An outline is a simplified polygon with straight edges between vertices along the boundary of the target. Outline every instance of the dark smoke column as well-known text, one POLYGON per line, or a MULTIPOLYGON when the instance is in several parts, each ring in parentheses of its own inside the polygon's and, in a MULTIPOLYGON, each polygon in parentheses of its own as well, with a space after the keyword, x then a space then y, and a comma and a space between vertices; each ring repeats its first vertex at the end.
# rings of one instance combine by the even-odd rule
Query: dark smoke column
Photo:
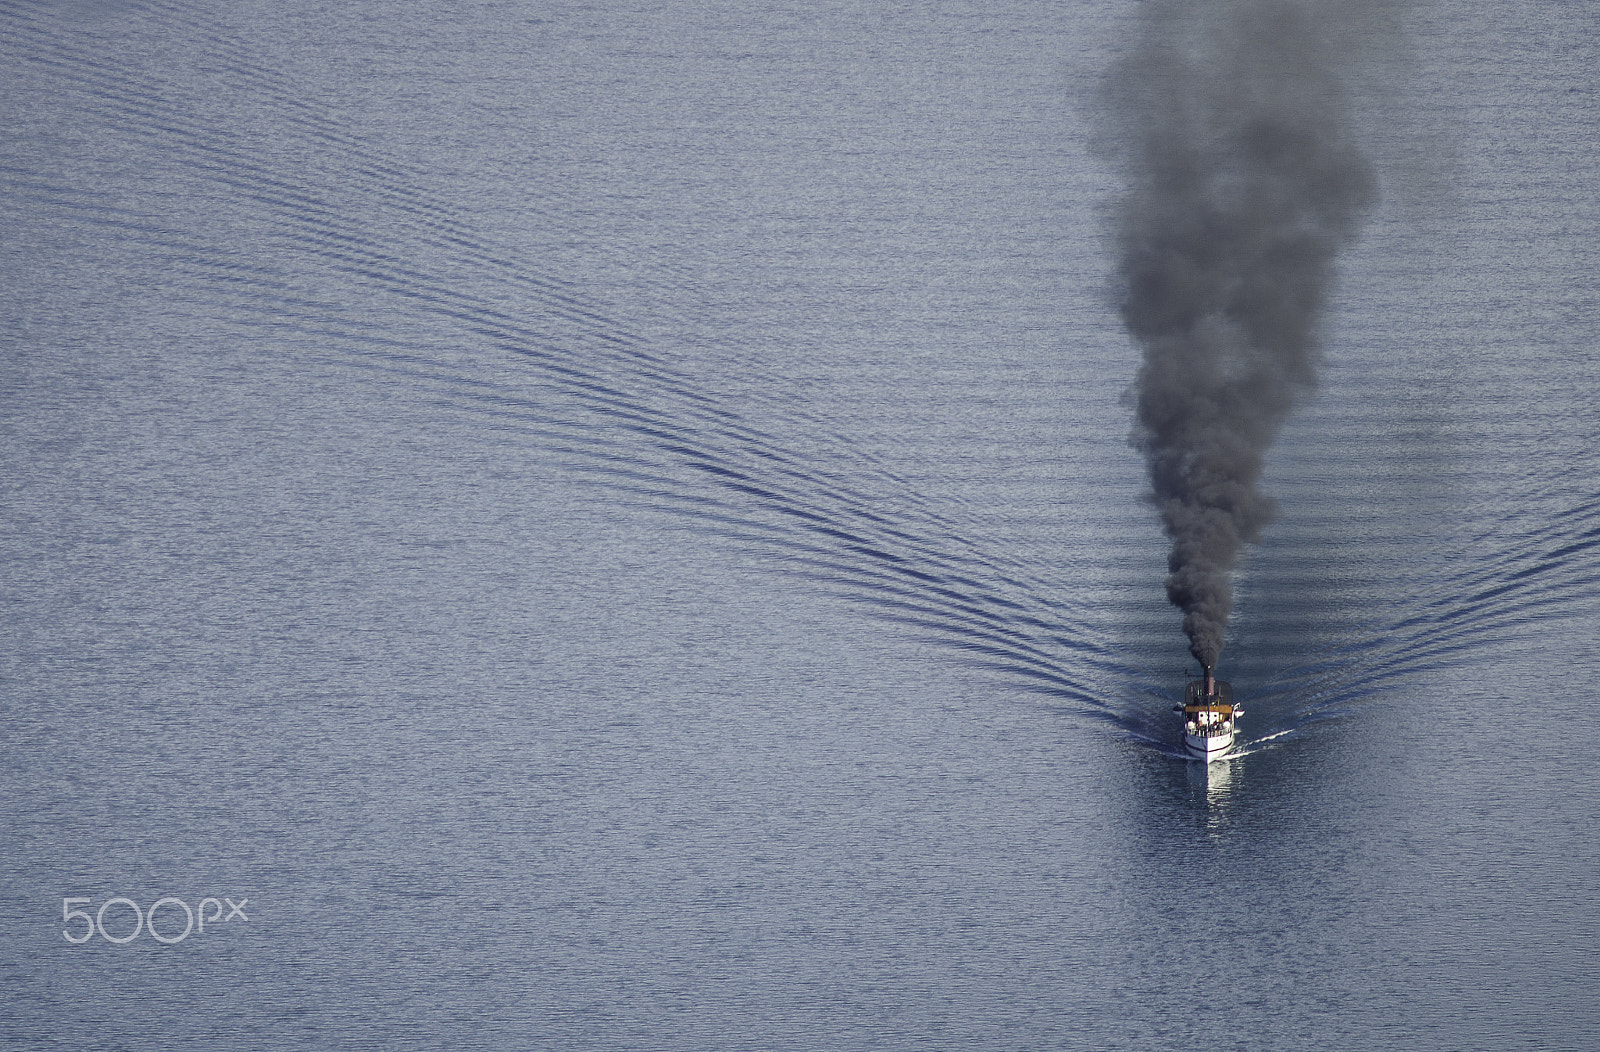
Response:
POLYGON ((1138 412, 1132 441, 1146 456, 1154 499, 1172 547, 1166 584, 1170 600, 1181 609, 1194 656, 1213 667, 1223 646, 1232 600, 1230 576, 1243 543, 1254 541, 1273 514, 1272 502, 1258 489, 1264 455, 1297 397, 1314 387, 1319 356, 1314 327, 1333 285, 1335 256, 1352 238, 1376 195, 1372 169, 1353 143, 1341 81, 1337 0, 1145 1, 1139 45, 1109 77, 1110 135, 1130 183, 1117 218, 1123 321, 1144 352, 1132 392, 1138 412))

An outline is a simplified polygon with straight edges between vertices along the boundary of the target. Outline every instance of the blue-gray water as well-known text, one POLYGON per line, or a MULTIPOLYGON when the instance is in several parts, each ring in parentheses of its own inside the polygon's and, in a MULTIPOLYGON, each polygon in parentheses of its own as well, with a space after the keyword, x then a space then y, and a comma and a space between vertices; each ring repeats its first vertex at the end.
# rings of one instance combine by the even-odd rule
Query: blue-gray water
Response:
MULTIPOLYGON (((1600 1029, 1600 790, 1591 761, 1600 597, 1600 21, 1587 6, 1445 1, 1419 9, 1361 73, 1363 135, 1384 187, 1324 326, 1328 367, 1270 457, 1279 519, 1246 561, 1224 671, 1249 709, 1244 754, 1208 771, 1176 756, 1171 713, 1187 660, 1123 396, 1138 357, 1114 315, 1106 218, 1119 184, 1094 147, 1096 85, 1131 33, 1132 3, 509 3, 80 3, 0 4, 0 276, 0 1048, 491 1049, 1593 1048, 1600 1029), (249 903, 175 943, 68 939, 116 897, 249 903)), ((101 927, 121 939, 135 917, 112 902, 101 927)), ((176 938, 185 913, 168 902, 155 924, 176 938)))

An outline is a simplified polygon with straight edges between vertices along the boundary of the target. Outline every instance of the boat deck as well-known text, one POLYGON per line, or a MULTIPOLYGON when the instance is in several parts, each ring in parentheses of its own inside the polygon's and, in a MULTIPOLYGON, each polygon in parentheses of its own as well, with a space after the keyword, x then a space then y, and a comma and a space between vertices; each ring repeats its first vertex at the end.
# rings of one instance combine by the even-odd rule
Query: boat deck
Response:
POLYGON ((1186 686, 1185 703, 1182 708, 1186 740, 1191 742, 1190 748, 1208 754, 1224 751, 1231 746, 1235 731, 1236 710, 1234 706, 1231 684, 1213 677, 1211 694, 1206 693, 1205 680, 1190 681, 1186 686), (1223 742, 1212 744, 1212 739, 1227 739, 1223 742))

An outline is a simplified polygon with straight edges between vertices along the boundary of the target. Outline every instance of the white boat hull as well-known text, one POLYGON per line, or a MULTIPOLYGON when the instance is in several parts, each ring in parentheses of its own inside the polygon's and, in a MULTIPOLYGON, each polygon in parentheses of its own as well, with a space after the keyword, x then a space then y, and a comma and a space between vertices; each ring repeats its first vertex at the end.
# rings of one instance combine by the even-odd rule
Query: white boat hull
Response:
POLYGON ((1185 746, 1191 756, 1210 762, 1221 758, 1231 751, 1235 742, 1235 735, 1231 732, 1201 736, 1185 732, 1184 737, 1185 746))

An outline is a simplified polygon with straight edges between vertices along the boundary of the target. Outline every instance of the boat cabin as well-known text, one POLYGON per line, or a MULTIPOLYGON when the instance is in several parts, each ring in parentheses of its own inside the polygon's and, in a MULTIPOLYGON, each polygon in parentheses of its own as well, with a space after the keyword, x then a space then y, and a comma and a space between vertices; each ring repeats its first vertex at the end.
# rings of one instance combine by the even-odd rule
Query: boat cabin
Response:
POLYGON ((1183 711, 1186 731, 1204 737, 1231 731, 1235 712, 1230 684, 1209 676, 1205 679, 1192 681, 1186 685, 1183 711))

